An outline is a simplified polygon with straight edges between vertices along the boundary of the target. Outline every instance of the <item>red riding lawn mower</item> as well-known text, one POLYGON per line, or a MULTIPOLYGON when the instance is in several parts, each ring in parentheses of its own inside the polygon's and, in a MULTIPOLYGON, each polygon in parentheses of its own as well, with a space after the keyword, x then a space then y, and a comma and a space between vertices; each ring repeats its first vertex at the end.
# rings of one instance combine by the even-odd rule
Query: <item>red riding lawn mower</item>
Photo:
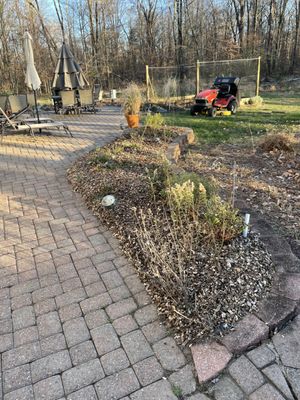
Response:
POLYGON ((238 87, 240 79, 236 77, 217 77, 215 80, 211 89, 206 89, 202 91, 196 96, 195 100, 195 104, 191 107, 190 114, 193 115, 207 115, 213 117, 217 115, 227 115, 236 114, 239 103, 239 96, 238 87))

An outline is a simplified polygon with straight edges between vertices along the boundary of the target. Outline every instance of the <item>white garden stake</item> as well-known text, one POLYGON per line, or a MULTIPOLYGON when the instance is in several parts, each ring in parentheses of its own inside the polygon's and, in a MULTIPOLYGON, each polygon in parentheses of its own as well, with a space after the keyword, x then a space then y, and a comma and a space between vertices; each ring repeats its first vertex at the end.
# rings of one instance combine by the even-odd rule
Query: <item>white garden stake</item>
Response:
POLYGON ((247 238, 249 231, 250 214, 248 213, 246 213, 244 218, 244 222, 243 237, 246 238, 247 238))

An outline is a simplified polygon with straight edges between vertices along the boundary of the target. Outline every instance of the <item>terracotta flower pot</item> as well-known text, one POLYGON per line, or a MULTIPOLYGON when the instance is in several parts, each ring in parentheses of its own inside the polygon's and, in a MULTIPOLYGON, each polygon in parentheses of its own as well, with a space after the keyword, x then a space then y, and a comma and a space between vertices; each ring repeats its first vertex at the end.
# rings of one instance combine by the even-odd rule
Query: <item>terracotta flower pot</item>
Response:
POLYGON ((139 115, 126 115, 127 123, 129 128, 137 128, 139 125, 139 115))

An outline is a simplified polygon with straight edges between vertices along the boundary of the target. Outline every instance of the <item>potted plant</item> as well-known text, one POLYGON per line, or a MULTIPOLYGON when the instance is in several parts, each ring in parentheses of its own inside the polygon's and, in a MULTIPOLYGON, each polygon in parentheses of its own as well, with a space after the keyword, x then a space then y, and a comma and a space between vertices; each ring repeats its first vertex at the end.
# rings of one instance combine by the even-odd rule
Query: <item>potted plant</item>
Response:
POLYGON ((142 96, 140 90, 136 84, 132 83, 125 89, 125 90, 123 94, 123 108, 126 119, 127 119, 128 127, 133 128, 135 128, 139 126, 139 113, 142 101, 142 96))

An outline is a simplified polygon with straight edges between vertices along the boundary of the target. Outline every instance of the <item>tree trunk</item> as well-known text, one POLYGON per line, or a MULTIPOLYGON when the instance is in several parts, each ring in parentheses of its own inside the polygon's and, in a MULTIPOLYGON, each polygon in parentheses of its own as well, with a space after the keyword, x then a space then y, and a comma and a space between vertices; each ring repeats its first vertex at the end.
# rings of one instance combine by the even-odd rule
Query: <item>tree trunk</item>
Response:
POLYGON ((292 54, 292 60, 291 67, 290 69, 291 73, 295 73, 295 69, 297 62, 297 54, 299 41, 300 21, 300 0, 295 0, 295 25, 294 44, 292 54))

